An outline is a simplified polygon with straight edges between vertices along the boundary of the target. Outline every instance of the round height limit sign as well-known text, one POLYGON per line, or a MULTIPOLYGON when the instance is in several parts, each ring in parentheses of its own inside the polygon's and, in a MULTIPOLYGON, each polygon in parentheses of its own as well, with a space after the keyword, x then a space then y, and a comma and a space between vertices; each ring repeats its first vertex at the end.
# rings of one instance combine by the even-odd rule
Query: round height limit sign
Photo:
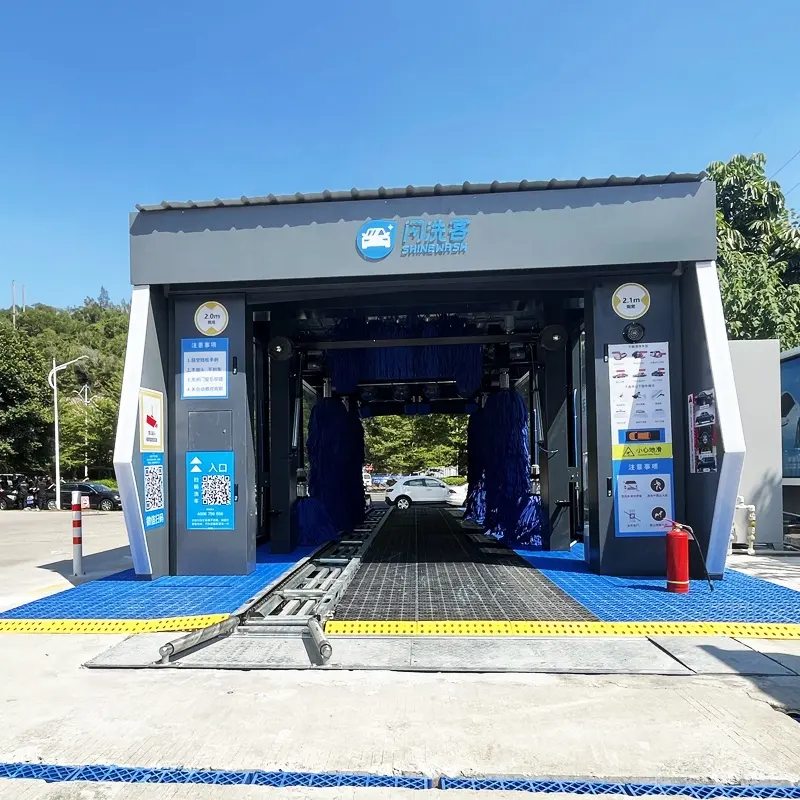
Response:
POLYGON ((637 320, 646 314, 650 307, 651 299, 649 291, 642 285, 637 283, 627 283, 618 287, 613 294, 612 302, 615 313, 620 317, 627 320, 637 320))
POLYGON ((212 301, 208 301, 200 306, 195 313, 194 319, 195 325, 199 332, 207 336, 217 336, 224 332, 227 327, 229 320, 229 316, 227 310, 222 304, 212 301))

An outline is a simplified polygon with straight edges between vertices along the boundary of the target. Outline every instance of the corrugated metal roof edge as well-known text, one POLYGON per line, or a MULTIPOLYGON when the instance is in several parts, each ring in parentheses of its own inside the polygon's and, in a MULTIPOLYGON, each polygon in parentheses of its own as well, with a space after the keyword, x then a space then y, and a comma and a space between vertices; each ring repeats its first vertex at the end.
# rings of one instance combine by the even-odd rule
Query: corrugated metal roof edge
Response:
POLYGON ((216 199, 208 201, 163 202, 156 205, 136 205, 136 209, 141 212, 203 208, 232 207, 344 201, 483 194, 494 193, 634 186, 700 182, 707 178, 706 173, 673 173, 667 175, 628 177, 610 176, 606 178, 569 180, 501 182, 474 184, 467 182, 463 184, 389 188, 381 187, 376 189, 341 191, 332 192, 327 190, 320 193, 285 195, 277 196, 272 194, 261 197, 243 197, 231 199, 216 199))

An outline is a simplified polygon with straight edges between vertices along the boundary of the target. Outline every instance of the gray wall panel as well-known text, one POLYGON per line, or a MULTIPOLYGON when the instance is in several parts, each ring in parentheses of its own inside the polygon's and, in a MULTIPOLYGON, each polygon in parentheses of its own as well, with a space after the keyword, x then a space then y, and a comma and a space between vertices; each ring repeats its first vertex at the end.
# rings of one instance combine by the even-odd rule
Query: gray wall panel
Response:
POLYGON ((707 260, 715 258, 715 190, 713 182, 651 186, 616 187, 343 202, 142 212, 131 216, 131 274, 133 283, 172 284, 226 281, 254 281, 376 275, 649 263, 707 260), (365 261, 355 249, 355 236, 366 219, 393 219, 401 224, 410 218, 453 215, 469 217, 468 252, 459 255, 401 257, 399 242, 389 256, 378 262, 365 261))
MULTIPOLYGON (((589 369, 590 413, 589 435, 597 444, 593 455, 590 449, 590 514, 589 561, 594 570, 605 574, 628 575, 663 575, 665 568, 665 536, 631 537, 617 537, 613 499, 608 496, 607 486, 612 474, 612 453, 609 368, 605 360, 606 346, 625 342, 622 332, 627 322, 615 314, 612 307, 612 296, 620 281, 598 284, 594 291, 591 313, 587 314, 587 360, 593 359, 589 369), (596 386, 596 396, 591 398, 591 382, 596 386), (596 420, 591 420, 593 408, 596 412, 596 420)), ((674 308, 679 299, 675 278, 658 278, 643 280, 639 279, 651 294, 651 308, 639 321, 645 328, 644 343, 667 342, 670 346, 670 384, 672 407, 674 489, 675 513, 680 518, 684 511, 683 479, 685 462, 680 446, 682 426, 681 405, 681 335, 674 325, 674 308)))
POLYGON ((173 371, 172 399, 173 417, 171 446, 173 477, 175 563, 174 572, 180 575, 247 574, 255 568, 255 521, 253 449, 253 436, 247 385, 248 352, 252 347, 252 328, 243 295, 226 295, 215 294, 181 298, 173 301, 172 367, 173 371), (199 305, 209 299, 223 303, 229 313, 229 324, 221 336, 207 338, 228 338, 228 399, 181 399, 182 373, 181 339, 206 339, 195 328, 194 315, 199 305), (229 445, 234 453, 234 482, 238 487, 238 501, 234 503, 235 530, 187 530, 187 480, 186 453, 193 448, 199 451, 225 450, 229 445), (231 415, 197 414, 190 429, 190 415, 196 412, 222 412, 229 411, 231 415), (232 420, 232 431, 218 426, 228 420, 232 420), (231 372, 234 357, 238 365, 237 375, 231 372))
POLYGON ((738 493, 745 498, 745 503, 755 505, 757 516, 756 543, 782 546, 783 537, 782 520, 782 458, 780 392, 780 348, 778 340, 761 340, 757 341, 730 341, 730 349, 746 445, 744 469, 738 493))
MULTIPOLYGON (((698 288, 696 269, 692 264, 680 279, 681 308, 681 326, 684 332, 683 365, 683 390, 681 399, 683 407, 682 424, 676 431, 676 442, 688 457, 689 443, 688 395, 714 388, 698 288)), ((705 553, 708 546, 719 480, 719 472, 691 474, 687 468, 685 477, 686 515, 681 521, 691 525, 705 553)), ((693 562, 692 569, 694 577, 700 577, 702 568, 697 562, 693 562)), ((718 470, 721 466, 724 456, 719 444, 717 450, 718 470)))
MULTIPOLYGON (((168 409, 168 361, 169 355, 167 305, 166 299, 158 286, 153 286, 150 293, 150 311, 148 318, 141 383, 142 388, 146 388, 161 392, 164 396, 164 404, 163 439, 165 450, 164 488, 165 498, 169 497, 170 472, 167 466, 167 446, 170 421, 168 409)), ((145 532, 151 562, 153 578, 169 574, 169 543, 170 503, 165 502, 165 525, 145 532)), ((133 464, 140 496, 140 504, 144 516, 144 481, 142 455, 139 447, 140 441, 138 414, 133 464)))

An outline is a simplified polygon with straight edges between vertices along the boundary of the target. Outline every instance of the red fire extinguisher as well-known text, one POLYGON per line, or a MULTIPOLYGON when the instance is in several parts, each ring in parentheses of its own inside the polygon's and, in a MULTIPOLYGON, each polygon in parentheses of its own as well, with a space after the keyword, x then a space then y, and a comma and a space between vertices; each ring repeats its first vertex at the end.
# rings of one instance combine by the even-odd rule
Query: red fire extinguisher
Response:
POLYGON ((689 548, 690 532, 683 526, 674 522, 666 537, 666 588, 668 593, 689 593, 689 548))

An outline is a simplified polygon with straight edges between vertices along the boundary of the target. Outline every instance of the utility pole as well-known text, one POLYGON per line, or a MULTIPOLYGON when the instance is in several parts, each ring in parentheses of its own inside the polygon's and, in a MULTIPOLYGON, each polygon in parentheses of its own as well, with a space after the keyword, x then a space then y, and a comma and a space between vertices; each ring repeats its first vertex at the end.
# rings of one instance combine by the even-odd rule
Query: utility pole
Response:
POLYGON ((11 281, 12 305, 12 320, 13 328, 16 329, 16 317, 17 313, 16 298, 16 288, 15 281, 11 281))

